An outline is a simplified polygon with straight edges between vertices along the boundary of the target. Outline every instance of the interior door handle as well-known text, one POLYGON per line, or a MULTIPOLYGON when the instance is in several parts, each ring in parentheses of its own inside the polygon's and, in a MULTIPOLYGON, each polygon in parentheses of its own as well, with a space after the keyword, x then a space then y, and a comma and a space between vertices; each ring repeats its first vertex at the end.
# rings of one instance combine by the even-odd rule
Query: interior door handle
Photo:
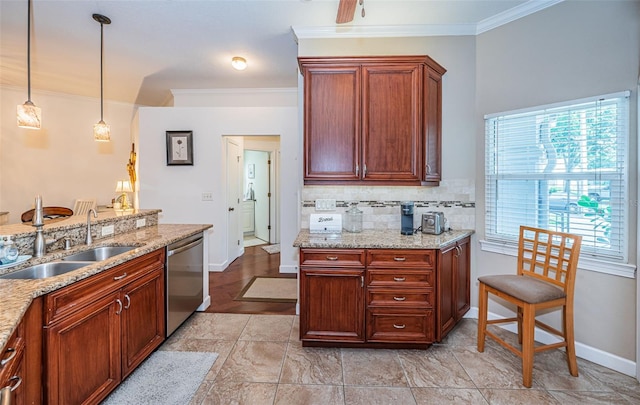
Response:
POLYGON ((228 210, 229 211, 234 211, 234 208, 233 207, 229 207, 228 210))

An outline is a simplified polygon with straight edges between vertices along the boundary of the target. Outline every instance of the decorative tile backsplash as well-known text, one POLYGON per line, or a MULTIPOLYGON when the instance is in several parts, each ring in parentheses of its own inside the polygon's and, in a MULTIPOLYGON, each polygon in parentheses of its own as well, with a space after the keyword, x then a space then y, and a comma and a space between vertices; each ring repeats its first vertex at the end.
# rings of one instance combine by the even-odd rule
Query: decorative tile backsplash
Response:
POLYGON ((414 228, 418 228, 421 224, 421 215, 428 211, 442 211, 452 229, 475 229, 475 185, 473 181, 465 180, 442 181, 439 187, 417 187, 401 186, 397 187, 377 186, 305 186, 302 192, 301 225, 302 229, 309 229, 309 215, 315 212, 315 199, 336 199, 336 210, 332 213, 344 213, 353 203, 357 203, 359 209, 363 211, 363 229, 392 230, 400 230, 400 204, 404 201, 414 201, 414 228))

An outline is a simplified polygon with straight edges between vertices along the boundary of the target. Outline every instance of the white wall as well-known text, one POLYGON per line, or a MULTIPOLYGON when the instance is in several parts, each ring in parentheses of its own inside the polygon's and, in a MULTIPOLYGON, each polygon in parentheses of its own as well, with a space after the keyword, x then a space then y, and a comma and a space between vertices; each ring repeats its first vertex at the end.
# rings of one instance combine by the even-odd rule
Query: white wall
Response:
POLYGON ((140 107, 139 112, 139 198, 141 207, 160 206, 163 211, 159 216, 160 223, 209 223, 215 225, 209 235, 209 271, 222 270, 228 266, 227 253, 227 228, 226 167, 223 136, 270 135, 280 135, 281 167, 281 210, 279 214, 281 229, 281 271, 297 272, 297 251, 291 246, 298 232, 297 215, 299 200, 297 188, 301 165, 298 153, 301 139, 298 133, 297 107, 231 107, 182 107, 164 108, 140 107), (165 134, 166 130, 193 130, 194 166, 166 166, 165 134), (213 192, 214 201, 201 201, 201 192, 213 192))
POLYGON ((0 92, 0 211, 10 211, 10 223, 19 222, 21 213, 32 208, 36 194, 42 195, 45 206, 63 206, 72 208, 76 198, 96 198, 99 204, 109 204, 112 198, 117 197, 115 190, 117 180, 128 179, 126 167, 131 146, 130 126, 136 106, 128 104, 104 101, 104 119, 111 127, 111 143, 101 143, 93 141, 93 125, 100 120, 100 99, 32 91, 32 101, 42 109, 42 130, 19 129, 16 124, 16 106, 26 101, 26 89, 3 87, 0 92))
MULTIPOLYGON (((486 114, 626 90, 634 91, 631 98, 630 181, 629 195, 635 196, 637 192, 637 140, 636 87, 640 65, 640 2, 634 1, 581 2, 569 1, 557 5, 480 35, 477 41, 477 57, 476 132, 478 151, 476 157, 477 230, 479 239, 484 237, 484 177, 483 116, 486 114)), ((636 282, 632 279, 580 270, 576 282, 575 305, 575 321, 578 355, 600 362, 610 361, 621 371, 635 373, 636 349, 636 282)), ((511 273, 515 270, 515 258, 479 251, 472 280, 484 274, 511 273)), ((637 219, 636 214, 637 201, 630 201, 629 236, 630 263, 635 264, 637 219)), ((490 310, 503 315, 508 313, 497 306, 490 306, 490 310)), ((475 282, 472 286, 473 302, 477 304, 477 287, 475 282)), ((548 319, 558 327, 560 319, 555 316, 548 319)))

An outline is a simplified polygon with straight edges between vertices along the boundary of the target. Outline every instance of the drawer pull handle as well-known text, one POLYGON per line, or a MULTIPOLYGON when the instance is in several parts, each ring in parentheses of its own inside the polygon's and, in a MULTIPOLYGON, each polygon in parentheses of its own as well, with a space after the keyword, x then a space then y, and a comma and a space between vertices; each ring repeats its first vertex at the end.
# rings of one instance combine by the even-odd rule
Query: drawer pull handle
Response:
POLYGON ((403 329, 407 326, 404 324, 400 325, 396 324, 393 324, 393 327, 397 329, 403 329))
POLYGON ((7 348, 6 353, 10 353, 8 357, 0 361, 0 367, 3 366, 8 363, 14 358, 17 353, 16 349, 14 348, 7 348))
POLYGON ((338 260, 338 256, 326 256, 326 260, 332 261, 336 261, 338 260))
POLYGON ((129 309, 131 304, 131 300, 129 295, 127 294, 125 294, 124 297, 125 298, 127 303, 125 304, 124 309, 129 309))
MULTIPOLYGON (((0 391, 4 391, 6 389, 10 389, 11 392, 15 391, 21 384, 22 380, 20 376, 15 375, 11 377, 10 377, 8 381, 13 384, 3 387, 0 391), (14 384, 11 382, 18 381, 14 384)), ((4 400, 4 396, 3 394, 3 398, 4 400)))
POLYGON ((394 261, 402 262, 407 260, 406 259, 405 257, 404 257, 394 257, 394 261))
POLYGON ((395 297, 394 295, 393 299, 396 301, 405 301, 406 299, 406 297, 395 297))
POLYGON ((125 273, 120 276, 115 276, 113 279, 116 281, 124 279, 127 275, 126 271, 125 273))
POLYGON ((393 280, 397 282, 403 282, 407 279, 404 277, 393 277, 393 280))

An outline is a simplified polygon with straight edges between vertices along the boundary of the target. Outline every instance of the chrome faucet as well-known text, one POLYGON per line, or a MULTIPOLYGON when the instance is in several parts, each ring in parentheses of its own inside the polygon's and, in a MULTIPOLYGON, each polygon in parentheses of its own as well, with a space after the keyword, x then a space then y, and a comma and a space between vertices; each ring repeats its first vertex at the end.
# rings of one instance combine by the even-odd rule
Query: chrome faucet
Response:
POLYGON ((91 213, 93 213, 94 219, 98 217, 97 213, 94 209, 90 209, 87 214, 87 229, 86 240, 85 238, 86 245, 91 245, 93 241, 92 239, 91 230, 91 213))

